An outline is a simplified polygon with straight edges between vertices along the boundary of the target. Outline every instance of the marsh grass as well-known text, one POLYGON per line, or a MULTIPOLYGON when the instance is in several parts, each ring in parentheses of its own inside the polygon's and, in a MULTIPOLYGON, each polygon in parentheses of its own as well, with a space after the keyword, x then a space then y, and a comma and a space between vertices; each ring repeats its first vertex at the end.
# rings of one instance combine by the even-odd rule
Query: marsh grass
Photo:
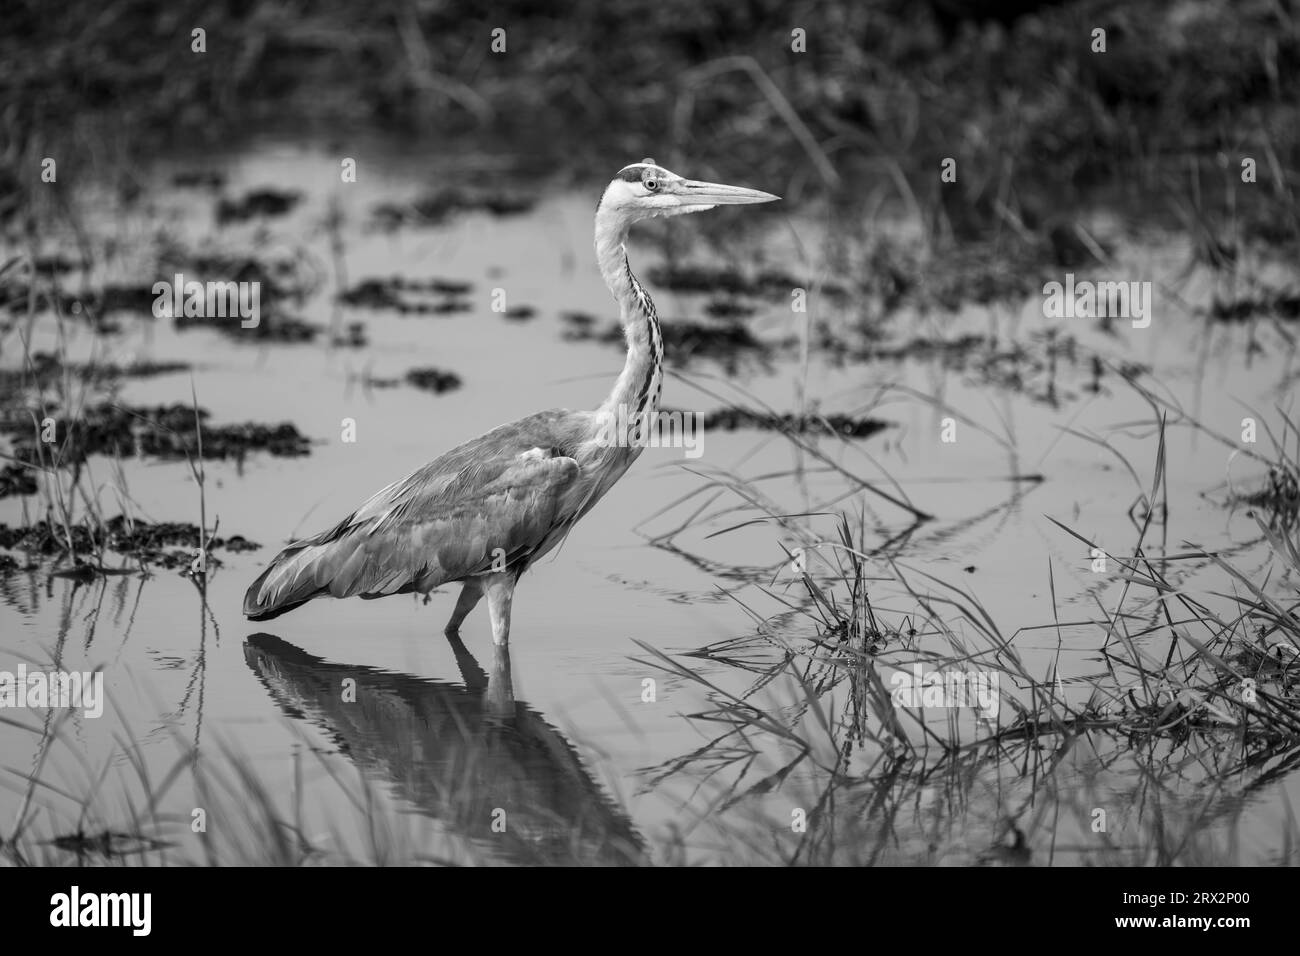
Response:
MULTIPOLYGON (((768 476, 707 475, 696 493, 717 507, 691 509, 689 522, 656 540, 668 550, 687 527, 705 527, 738 513, 756 515, 710 535, 724 535, 759 522, 780 531, 779 558, 760 590, 785 610, 765 616, 742 604, 755 623, 751 633, 675 655, 643 643, 641 661, 693 686, 706 705, 685 715, 703 731, 699 748, 646 770, 648 787, 684 783, 707 791, 711 810, 696 821, 717 860, 782 863, 957 862, 991 864, 1049 859, 1110 865, 1236 862, 1241 810, 1233 796, 1243 784, 1253 791, 1300 764, 1300 591, 1282 597, 1268 577, 1296 581, 1300 565, 1289 501, 1272 494, 1256 500, 1255 520, 1272 556, 1273 574, 1260 581, 1224 556, 1187 543, 1177 552, 1149 539, 1169 521, 1165 441, 1169 410, 1153 401, 1155 448, 1144 486, 1134 463, 1123 464, 1140 488, 1129 510, 1137 536, 1127 554, 1106 553, 1117 583, 1089 620, 1061 618, 1051 563, 1046 566, 1054 620, 1004 633, 975 593, 900 561, 893 540, 871 548, 865 515, 781 512, 758 487, 768 476), (967 668, 998 674, 1001 696, 997 719, 985 722, 955 711, 899 706, 888 676, 917 664, 933 669, 967 668), (1016 645, 1039 635, 1055 636, 1056 651, 1048 673, 1034 674, 1016 645), (1089 826, 1098 808, 1122 809, 1128 800, 1141 811, 1126 821, 1123 841, 1089 826), (1210 568, 1229 589, 1189 588, 1171 582, 1170 571, 1184 564, 1210 568), (1060 655, 1088 646, 1101 668, 1063 681, 1058 675, 1060 655), (971 818, 987 849, 968 858, 951 856, 961 819, 971 818), (806 814, 806 830, 792 832, 791 820, 769 815, 777 792, 806 814), (1127 796, 1101 795, 1098 779, 1109 774, 1109 787, 1132 787, 1127 796), (917 826, 947 828, 948 834, 917 843, 917 826), (991 799, 986 787, 1010 773, 1007 791, 991 799), (929 807, 919 819, 907 817, 908 807, 929 807), (1203 833, 1212 823, 1227 840, 1203 833)), ((1283 415, 1272 455, 1252 455, 1272 475, 1294 467, 1285 438, 1296 426, 1283 415)), ((1271 862, 1294 863, 1299 832, 1291 813, 1271 862)), ((1099 545, 1052 518, 1060 532, 1093 549, 1099 545)), ((1205 429, 1180 412, 1177 427, 1205 429)))
POLYGON ((403 811, 384 788, 338 754, 330 754, 303 736, 291 751, 293 786, 287 794, 275 794, 263 783, 266 768, 232 744, 213 741, 200 748, 173 728, 174 760, 160 776, 139 750, 138 737, 125 723, 111 750, 92 759, 67 735, 73 732, 66 714, 36 726, 1 716, 0 721, 17 731, 39 737, 38 760, 30 772, 9 767, 0 785, 20 791, 22 798, 16 819, 0 841, 0 862, 15 866, 171 866, 460 865, 488 860, 488 855, 471 843, 440 832, 430 819, 403 811), (74 770, 62 769, 57 783, 50 759, 56 751, 73 762, 74 770), (341 809, 336 817, 323 817, 315 808, 328 805, 341 809))

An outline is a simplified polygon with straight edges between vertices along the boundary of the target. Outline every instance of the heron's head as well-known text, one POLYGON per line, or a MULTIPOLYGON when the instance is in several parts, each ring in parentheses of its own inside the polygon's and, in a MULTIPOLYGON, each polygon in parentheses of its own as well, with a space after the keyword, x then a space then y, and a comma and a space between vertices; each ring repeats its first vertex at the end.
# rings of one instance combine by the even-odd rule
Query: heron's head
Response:
POLYGON ((720 205, 763 203, 776 200, 780 197, 754 189, 686 179, 656 164, 649 158, 624 167, 609 184, 601 199, 598 212, 614 219, 624 225, 646 218, 682 215, 707 210, 720 205))

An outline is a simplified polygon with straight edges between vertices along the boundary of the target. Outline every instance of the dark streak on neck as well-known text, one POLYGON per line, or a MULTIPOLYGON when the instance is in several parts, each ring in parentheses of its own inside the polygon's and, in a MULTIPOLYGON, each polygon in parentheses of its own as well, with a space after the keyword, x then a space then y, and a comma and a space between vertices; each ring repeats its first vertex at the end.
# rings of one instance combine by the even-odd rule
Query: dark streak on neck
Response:
POLYGON ((648 294, 631 272, 629 261, 625 255, 624 260, 626 276, 638 304, 644 306, 647 332, 647 344, 651 357, 643 383, 638 390, 635 405, 635 414, 638 418, 648 405, 650 392, 655 375, 660 366, 660 354, 656 342, 659 337, 658 322, 653 303, 648 294))

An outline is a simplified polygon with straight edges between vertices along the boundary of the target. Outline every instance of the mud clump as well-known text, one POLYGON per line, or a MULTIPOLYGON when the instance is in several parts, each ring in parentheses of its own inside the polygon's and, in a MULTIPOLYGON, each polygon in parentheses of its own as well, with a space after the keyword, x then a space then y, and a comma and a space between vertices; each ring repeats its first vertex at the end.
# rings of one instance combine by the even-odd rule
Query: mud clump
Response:
POLYGON ((331 343, 334 347, 347 348, 363 348, 369 344, 364 323, 360 322, 350 322, 342 330, 334 334, 331 339, 331 343))
POLYGON ((126 285, 110 284, 97 289, 74 292, 67 292, 51 287, 46 281, 31 285, 16 278, 0 287, 0 311, 13 315, 26 314, 29 309, 36 312, 53 310, 64 316, 88 319, 100 332, 115 333, 121 327, 107 316, 123 313, 152 317, 155 298, 150 285, 126 285))
POLYGON ((756 311, 754 306, 732 299, 715 299, 705 304, 704 309, 705 314, 713 318, 722 319, 737 319, 751 317, 756 311))
POLYGON ((18 390, 26 386, 43 389, 55 385, 67 374, 80 383, 93 385, 110 384, 125 379, 138 379, 189 371, 192 367, 188 362, 168 361, 138 360, 126 365, 114 363, 65 363, 57 356, 47 352, 39 351, 32 354, 29 362, 22 369, 0 370, 0 400, 7 400, 18 390))
MULTIPOLYGON (((181 522, 153 523, 129 520, 122 514, 91 529, 80 523, 69 528, 43 519, 23 528, 0 524, 0 549, 48 557, 75 554, 81 556, 107 551, 137 559, 147 565, 168 568, 189 568, 194 559, 200 535, 197 525, 181 522)), ((212 552, 240 553, 258 549, 262 546, 240 535, 213 537, 207 545, 207 561, 209 565, 222 563, 212 552)))
MULTIPOLYGON (((699 414, 702 428, 728 432, 742 430, 777 431, 805 435, 837 435, 850 438, 865 438, 889 427, 887 422, 869 418, 855 418, 840 413, 796 415, 792 413, 776 414, 735 406, 730 406, 699 414)), ((687 413, 674 409, 661 409, 660 415, 681 415, 684 422, 687 413)))
POLYGON ((277 457, 300 457, 310 454, 311 442, 290 423, 210 425, 207 409, 198 409, 199 430, 196 434, 195 408, 182 404, 149 407, 120 405, 106 402, 85 408, 72 420, 53 414, 53 434, 46 436, 42 427, 14 412, 0 421, 0 432, 12 436, 15 460, 39 466, 48 463, 56 456, 60 464, 82 462, 90 454, 130 457, 137 455, 165 460, 180 460, 199 457, 200 434, 203 459, 243 459, 253 452, 264 452, 277 457), (53 438, 53 442, 43 442, 44 436, 53 438))
POLYGON ((416 314, 446 315, 471 311, 474 305, 464 297, 474 288, 470 283, 436 278, 424 281, 392 277, 387 279, 373 278, 365 279, 339 295, 339 301, 343 304, 359 308, 393 311, 403 315, 416 314))
POLYGON ((86 267, 84 263, 72 260, 58 253, 50 255, 37 256, 32 261, 33 270, 39 275, 46 277, 53 277, 79 271, 83 271, 86 267))
POLYGON ((226 179, 225 174, 216 170, 204 169, 183 170, 174 174, 171 181, 173 186, 178 188, 195 189, 220 189, 225 185, 226 179))
POLYGON ((125 366, 113 363, 97 364, 72 364, 66 367, 75 376, 79 376, 81 380, 95 382, 147 378, 190 371, 192 367, 190 363, 181 361, 167 361, 137 360, 125 366))
POLYGON ((16 495, 32 495, 37 492, 38 487, 33 470, 29 467, 16 463, 7 463, 0 470, 0 498, 16 495))
POLYGON ((412 369, 406 373, 405 382, 419 389, 439 394, 457 389, 461 386, 462 380, 453 372, 428 367, 412 369))
POLYGON ((580 340, 588 333, 595 328, 599 320, 594 316, 588 313, 577 311, 564 311, 559 315, 565 326, 564 338, 580 340))
POLYGON ((283 191, 267 188, 253 189, 237 199, 224 198, 218 201, 216 212, 217 222, 222 225, 234 222, 243 222, 257 217, 268 218, 285 215, 298 205, 303 198, 302 194, 294 191, 283 191))
POLYGON ((405 226, 431 226, 443 223, 455 215, 473 212, 482 212, 499 217, 526 214, 535 207, 535 199, 527 194, 495 189, 466 189, 458 187, 448 187, 425 195, 408 204, 384 203, 374 207, 372 215, 377 227, 390 231, 405 226))
POLYGON ((197 328, 203 328, 218 331, 233 339, 245 338, 250 341, 298 344, 313 342, 325 330, 321 327, 292 316, 273 312, 269 315, 263 314, 256 326, 244 328, 237 317, 181 316, 174 320, 175 327, 181 331, 197 328))
MULTIPOLYGON (((741 296, 772 301, 789 301, 794 288, 811 288, 811 282, 799 280, 786 273, 774 270, 765 270, 752 275, 746 275, 734 269, 716 267, 679 265, 653 267, 646 274, 655 285, 675 292, 705 294, 722 294, 732 297, 741 296)), ((840 283, 826 282, 816 287, 821 294, 837 299, 847 298, 849 291, 840 283)))
POLYGON ((1224 322, 1243 322, 1259 317, 1274 317, 1287 321, 1294 321, 1300 318, 1300 293, 1290 292, 1276 292, 1253 298, 1244 298, 1226 302, 1215 297, 1208 313, 1213 320, 1224 322))
POLYGON ((767 346, 755 338, 746 326, 736 323, 729 323, 718 326, 704 325, 692 322, 673 322, 663 326, 662 332, 666 349, 672 349, 674 357, 679 357, 684 363, 694 357, 707 357, 729 362, 739 353, 767 354, 767 346))

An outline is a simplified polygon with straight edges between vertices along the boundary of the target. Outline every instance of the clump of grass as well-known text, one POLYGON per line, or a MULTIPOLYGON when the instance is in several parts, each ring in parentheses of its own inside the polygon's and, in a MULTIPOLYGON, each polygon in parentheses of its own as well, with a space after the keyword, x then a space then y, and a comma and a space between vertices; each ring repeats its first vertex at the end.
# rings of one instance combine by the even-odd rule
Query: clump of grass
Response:
MULTIPOLYGON (((699 823, 716 837, 716 845, 694 848, 706 858, 789 863, 941 862, 973 813, 990 847, 966 862, 984 863, 1059 854, 1070 860, 1144 865, 1232 860, 1233 843, 1202 832, 1211 825, 1227 834, 1244 825, 1240 804, 1231 797, 1238 775, 1266 781, 1293 764, 1300 751, 1300 594, 1283 600, 1223 555, 1188 546, 1186 554, 1150 557, 1144 544, 1156 522, 1166 522, 1165 416, 1159 416, 1154 467, 1132 510, 1137 538, 1128 554, 1106 553, 1118 566, 1119 601, 1088 620, 1062 621, 1049 563, 1054 621, 1005 633, 973 592, 901 563, 891 545, 867 546, 875 530, 845 514, 783 514, 751 480, 709 475, 708 490, 736 496, 754 517, 719 534, 758 522, 780 528, 787 541, 763 591, 786 609, 766 617, 746 608, 756 623, 753 632, 675 656, 643 643, 644 662, 696 687, 708 704, 687 716, 710 730, 699 748, 646 770, 647 786, 664 786, 679 779, 710 788, 718 811, 699 823), (889 690, 888 672, 916 664, 937 670, 956 667, 997 673, 1002 692, 996 720, 982 721, 901 705, 889 690), (1034 632, 1056 633, 1058 658, 1086 643, 1102 669, 1066 680, 1031 672, 1016 644, 1034 632), (1167 790, 1165 809, 1152 809, 1125 824, 1128 841, 1118 841, 1087 826, 1095 807, 1127 806, 1113 791, 1128 784, 1138 805, 1151 780, 1167 790), (1233 593, 1194 593, 1169 581, 1169 562, 1194 561, 1219 569, 1233 593), (919 846, 910 836, 922 821, 906 823, 898 816, 925 794, 926 817, 948 831, 919 846), (1175 785, 1189 756, 1201 766, 1205 800, 1175 785), (789 821, 768 816, 774 804, 803 808, 807 830, 791 832, 789 821), (1009 771, 1017 796, 991 801, 981 787, 1009 771), (1081 797, 1079 787, 1096 792, 1105 767, 1107 796, 1081 797), (833 519, 834 535, 817 535, 815 524, 833 519), (1065 767, 1081 751, 1089 755, 1078 767, 1065 767)), ((1289 530, 1256 517, 1277 569, 1287 581, 1300 579, 1300 551, 1289 530)), ((1294 861, 1295 820, 1290 821, 1291 848, 1275 862, 1294 861)), ((1060 529, 1093 549, 1098 544, 1062 524, 1060 529)), ((727 512, 693 512, 697 524, 727 512)))

